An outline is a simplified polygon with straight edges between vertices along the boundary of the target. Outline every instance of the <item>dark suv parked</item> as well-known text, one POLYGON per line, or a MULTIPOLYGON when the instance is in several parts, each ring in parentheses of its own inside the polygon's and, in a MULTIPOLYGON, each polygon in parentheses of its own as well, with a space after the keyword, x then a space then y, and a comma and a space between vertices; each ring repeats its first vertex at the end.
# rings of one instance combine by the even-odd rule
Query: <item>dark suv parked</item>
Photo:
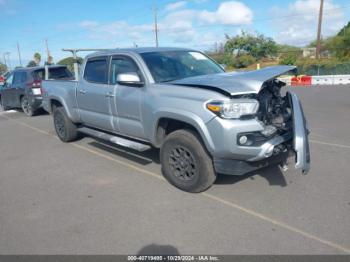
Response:
MULTIPOLYGON (((0 111, 12 108, 21 108, 27 116, 33 116, 37 110, 41 107, 42 101, 42 94, 41 83, 44 78, 45 80, 45 67, 33 67, 31 68, 20 68, 13 71, 7 75, 4 85, 0 87, 0 111)), ((68 80, 74 79, 72 73, 68 70, 66 66, 48 66, 49 75, 49 79, 68 80)))

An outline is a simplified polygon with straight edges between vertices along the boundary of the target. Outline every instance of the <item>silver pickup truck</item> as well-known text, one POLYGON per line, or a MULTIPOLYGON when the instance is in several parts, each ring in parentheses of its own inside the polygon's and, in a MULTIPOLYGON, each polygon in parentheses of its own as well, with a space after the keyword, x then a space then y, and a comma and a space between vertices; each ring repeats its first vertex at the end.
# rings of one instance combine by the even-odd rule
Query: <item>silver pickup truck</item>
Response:
POLYGON ((43 82, 43 107, 53 115, 55 129, 59 138, 64 142, 74 141, 79 132, 139 151, 147 150, 152 147, 160 149, 160 158, 163 174, 170 183, 185 191, 192 192, 201 192, 210 187, 215 181, 217 174, 242 175, 268 165, 281 165, 285 167, 290 156, 295 156, 295 168, 301 169, 305 175, 310 167, 310 158, 307 123, 298 97, 292 91, 282 95, 280 91, 285 84, 275 78, 296 68, 292 66, 276 66, 248 72, 225 73, 221 66, 201 52, 187 49, 173 48, 138 48, 134 49, 118 49, 99 52, 86 56, 78 81, 61 81, 55 80, 43 82))

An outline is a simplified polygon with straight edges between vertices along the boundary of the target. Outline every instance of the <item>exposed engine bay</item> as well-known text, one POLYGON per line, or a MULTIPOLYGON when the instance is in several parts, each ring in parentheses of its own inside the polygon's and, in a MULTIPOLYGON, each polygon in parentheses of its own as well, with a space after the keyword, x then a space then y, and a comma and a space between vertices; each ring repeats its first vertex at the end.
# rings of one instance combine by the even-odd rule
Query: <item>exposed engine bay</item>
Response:
POLYGON ((281 89, 286 84, 283 82, 276 79, 265 83, 262 89, 259 93, 257 97, 259 104, 259 110, 257 116, 259 120, 263 122, 265 126, 272 126, 281 132, 290 130, 292 127, 292 112, 290 103, 289 99, 287 95, 282 96, 281 89))

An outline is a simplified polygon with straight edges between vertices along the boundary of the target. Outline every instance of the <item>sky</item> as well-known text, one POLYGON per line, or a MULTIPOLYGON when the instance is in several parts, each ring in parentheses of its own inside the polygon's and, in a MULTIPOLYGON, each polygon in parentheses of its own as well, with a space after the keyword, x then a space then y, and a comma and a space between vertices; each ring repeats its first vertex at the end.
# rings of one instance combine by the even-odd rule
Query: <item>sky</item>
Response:
MULTIPOLYGON (((224 1, 214 0, 133 0, 129 1, 113 0, 0 0, 0 61, 3 62, 3 54, 9 52, 11 67, 19 65, 17 42, 19 46, 24 66, 32 57, 35 52, 41 53, 44 61, 46 54, 45 39, 47 39, 50 52, 55 62, 70 55, 61 48, 118 48, 136 46, 155 46, 154 27, 154 10, 157 10, 159 41, 159 46, 172 46, 192 48, 204 51, 214 49, 216 43, 222 43, 225 39, 225 35, 234 36, 244 31, 254 33, 258 32, 273 38, 277 43, 304 46, 316 38, 317 24, 320 0, 267 0, 263 1, 251 0, 224 1)), ((323 37, 331 36, 339 31, 350 19, 350 0, 325 0, 322 33, 323 37)), ((78 54, 84 57, 86 53, 78 54)))

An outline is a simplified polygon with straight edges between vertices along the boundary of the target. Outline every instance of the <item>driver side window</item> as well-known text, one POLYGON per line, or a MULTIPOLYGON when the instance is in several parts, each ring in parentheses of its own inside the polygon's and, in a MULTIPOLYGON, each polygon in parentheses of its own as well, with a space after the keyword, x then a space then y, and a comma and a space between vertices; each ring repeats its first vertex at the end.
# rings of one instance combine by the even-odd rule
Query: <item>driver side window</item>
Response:
POLYGON ((116 57, 112 58, 111 66, 110 83, 114 86, 117 82, 117 77, 119 74, 128 73, 135 73, 142 79, 141 73, 138 67, 134 61, 130 58, 126 57, 116 57))

